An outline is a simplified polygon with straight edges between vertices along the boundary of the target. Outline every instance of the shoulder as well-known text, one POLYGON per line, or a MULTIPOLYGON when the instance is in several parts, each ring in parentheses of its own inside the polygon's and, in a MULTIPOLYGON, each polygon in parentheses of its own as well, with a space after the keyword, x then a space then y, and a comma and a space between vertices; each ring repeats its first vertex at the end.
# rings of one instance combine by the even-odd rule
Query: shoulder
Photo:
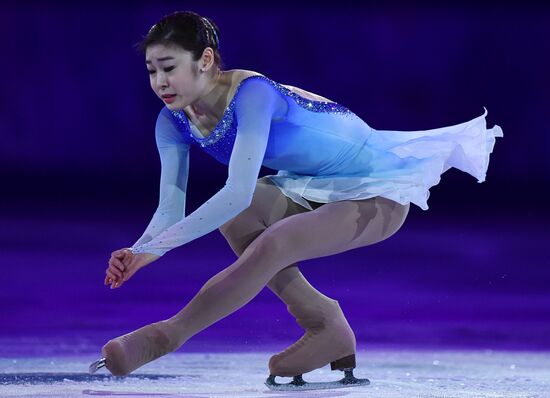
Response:
POLYGON ((235 88, 241 82, 245 79, 252 76, 261 76, 266 77, 266 76, 258 72, 250 70, 240 69, 235 69, 227 72, 232 74, 231 75, 232 84, 235 88))
POLYGON ((260 73, 254 71, 238 69, 230 71, 232 73, 231 78, 231 83, 230 98, 236 97, 236 94, 242 91, 249 91, 243 88, 250 85, 255 86, 261 85, 261 81, 265 81, 269 80, 266 76, 260 73), (257 83, 253 83, 251 82, 259 82, 257 83))
POLYGON ((248 111, 258 114, 264 115, 269 114, 274 118, 281 118, 286 112, 288 107, 287 102, 277 83, 260 73, 249 71, 244 71, 239 74, 237 86, 233 97, 237 113, 242 113, 248 111))
POLYGON ((155 129, 157 139, 157 143, 163 142, 165 144, 169 143, 186 144, 192 144, 193 140, 189 136, 189 127, 184 112, 173 112, 165 106, 160 109, 156 122, 155 129))
POLYGON ((266 76, 258 72, 247 70, 235 70, 232 79, 233 93, 232 98, 241 97, 257 97, 275 96, 275 92, 274 88, 277 83, 273 81, 266 76))
POLYGON ((187 129, 188 127, 186 118, 184 112, 174 112, 167 108, 167 106, 163 106, 159 112, 157 118, 156 124, 157 128, 162 127, 166 127, 171 126, 178 129, 187 129))

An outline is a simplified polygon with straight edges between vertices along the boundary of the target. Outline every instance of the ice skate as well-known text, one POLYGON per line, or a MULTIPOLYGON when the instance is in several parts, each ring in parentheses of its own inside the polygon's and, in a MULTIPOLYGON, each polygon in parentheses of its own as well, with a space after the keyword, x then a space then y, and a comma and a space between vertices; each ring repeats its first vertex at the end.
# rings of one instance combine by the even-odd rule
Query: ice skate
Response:
POLYGON ((170 324, 165 321, 160 321, 143 327, 130 333, 109 341, 102 348, 102 358, 92 363, 89 367, 89 373, 95 373, 99 368, 106 367, 113 375, 120 376, 125 376, 141 366, 177 349, 180 345, 174 337, 175 335, 170 324))
POLYGON ((353 369, 356 365, 355 358, 356 341, 354 334, 337 301, 331 300, 326 302, 312 305, 287 306, 289 312, 296 317, 296 321, 305 331, 304 335, 295 343, 280 353, 271 357, 269 361, 270 374, 265 383, 271 390, 286 390, 297 389, 301 390, 338 388, 370 384, 369 379, 358 379, 353 376, 353 369), (324 366, 329 363, 331 364, 331 370, 341 370, 345 372, 345 377, 338 381, 314 383, 303 381, 302 374, 324 366), (275 376, 293 377, 293 381, 285 384, 275 382, 275 376))

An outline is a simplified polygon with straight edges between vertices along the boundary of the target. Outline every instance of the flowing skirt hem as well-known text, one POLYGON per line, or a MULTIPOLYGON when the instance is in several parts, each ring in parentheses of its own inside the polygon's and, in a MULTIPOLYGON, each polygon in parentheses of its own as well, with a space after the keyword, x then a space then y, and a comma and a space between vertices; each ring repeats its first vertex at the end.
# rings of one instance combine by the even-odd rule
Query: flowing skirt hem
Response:
POLYGON ((304 175, 281 169, 276 175, 266 176, 288 197, 297 203, 311 210, 312 208, 306 200, 323 203, 346 200, 360 200, 380 196, 393 200, 401 204, 413 203, 425 211, 429 208, 427 203, 430 193, 429 189, 439 183, 444 172, 453 167, 471 175, 480 183, 485 181, 490 158, 497 137, 503 137, 502 129, 497 125, 487 130, 486 123, 487 108, 483 114, 469 121, 460 124, 427 130, 411 131, 377 130, 373 129, 358 155, 336 174, 326 175, 304 175))

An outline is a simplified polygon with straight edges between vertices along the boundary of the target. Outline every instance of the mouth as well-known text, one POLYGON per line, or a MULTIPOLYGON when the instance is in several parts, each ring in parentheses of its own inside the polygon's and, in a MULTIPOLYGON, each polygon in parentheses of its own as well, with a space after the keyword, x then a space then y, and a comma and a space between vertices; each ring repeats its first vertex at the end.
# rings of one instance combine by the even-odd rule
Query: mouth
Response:
POLYGON ((174 94, 166 94, 161 96, 162 99, 166 104, 170 104, 174 102, 175 100, 176 95, 174 94))

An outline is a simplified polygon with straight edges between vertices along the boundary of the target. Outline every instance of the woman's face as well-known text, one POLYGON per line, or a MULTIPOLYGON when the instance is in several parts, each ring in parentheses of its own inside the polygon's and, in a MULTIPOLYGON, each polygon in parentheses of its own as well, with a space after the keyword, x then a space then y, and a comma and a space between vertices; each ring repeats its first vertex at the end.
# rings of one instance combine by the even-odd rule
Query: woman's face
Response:
POLYGON ((160 44, 156 44, 147 47, 146 52, 146 65, 149 72, 151 87, 155 93, 166 105, 171 110, 180 110, 197 100, 201 91, 203 82, 199 81, 198 62, 192 61, 192 54, 185 50, 175 46, 167 46, 160 44))

